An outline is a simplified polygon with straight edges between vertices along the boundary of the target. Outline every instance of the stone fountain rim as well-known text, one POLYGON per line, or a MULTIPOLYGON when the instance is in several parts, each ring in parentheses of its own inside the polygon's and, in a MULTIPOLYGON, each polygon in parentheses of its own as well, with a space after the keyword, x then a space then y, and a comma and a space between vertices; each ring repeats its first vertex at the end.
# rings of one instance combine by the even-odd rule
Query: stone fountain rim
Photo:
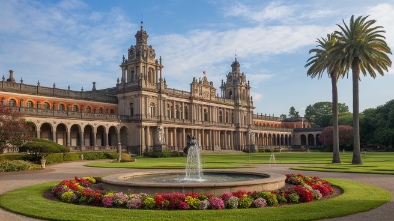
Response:
POLYGON ((254 175, 261 176, 263 179, 257 179, 245 181, 225 182, 196 183, 157 183, 135 182, 130 181, 125 182, 124 180, 135 176, 142 176, 158 174, 183 174, 184 170, 181 171, 176 171, 166 172, 160 171, 140 172, 136 172, 120 174, 116 174, 103 177, 101 182, 105 183, 121 186, 148 187, 161 187, 165 186, 170 188, 173 187, 186 187, 191 188, 198 187, 196 188, 213 187, 218 187, 216 186, 225 187, 238 186, 255 184, 263 182, 265 184, 276 183, 283 180, 287 177, 284 175, 275 173, 240 171, 203 171, 203 173, 231 174, 239 174, 254 175))

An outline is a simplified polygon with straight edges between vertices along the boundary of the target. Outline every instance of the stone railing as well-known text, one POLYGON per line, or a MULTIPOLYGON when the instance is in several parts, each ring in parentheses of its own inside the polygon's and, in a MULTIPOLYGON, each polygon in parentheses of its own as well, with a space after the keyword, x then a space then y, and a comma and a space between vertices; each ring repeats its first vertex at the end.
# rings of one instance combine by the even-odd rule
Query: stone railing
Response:
POLYGON ((33 85, 29 85, 21 83, 15 83, 9 82, 2 80, 0 86, 0 90, 10 92, 14 92, 26 94, 32 94, 48 96, 55 97, 67 98, 83 100, 91 100, 103 102, 113 103, 117 103, 117 97, 103 93, 92 91, 73 91, 69 89, 61 89, 53 87, 43 87, 39 85, 35 86, 33 85))

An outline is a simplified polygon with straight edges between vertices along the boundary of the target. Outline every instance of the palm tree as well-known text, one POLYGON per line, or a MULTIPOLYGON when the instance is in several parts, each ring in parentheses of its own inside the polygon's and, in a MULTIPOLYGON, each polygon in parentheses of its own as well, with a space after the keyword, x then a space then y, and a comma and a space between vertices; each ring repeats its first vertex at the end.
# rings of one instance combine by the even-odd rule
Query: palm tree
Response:
POLYGON ((335 46, 337 40, 334 34, 328 34, 327 38, 317 39, 317 48, 311 49, 308 53, 315 53, 315 55, 308 59, 305 67, 310 66, 306 74, 312 78, 317 77, 320 79, 325 71, 327 70, 328 75, 331 79, 332 89, 332 104, 333 126, 333 156, 332 163, 341 163, 339 153, 339 144, 338 121, 338 98, 337 83, 339 76, 344 74, 343 69, 341 65, 343 61, 340 51, 332 50, 333 46, 335 46))
POLYGON ((385 70, 387 73, 389 67, 391 66, 391 61, 387 54, 391 54, 391 50, 388 46, 382 33, 385 33, 382 26, 373 26, 377 20, 367 20, 368 16, 364 17, 360 16, 355 20, 353 14, 348 27, 343 19, 343 26, 338 25, 341 31, 336 31, 335 34, 339 40, 333 50, 345 52, 345 70, 352 69, 353 95, 353 122, 354 146, 352 164, 362 164, 360 152, 359 114, 359 91, 360 69, 364 76, 368 74, 374 78, 376 77, 376 71, 383 76, 385 70))

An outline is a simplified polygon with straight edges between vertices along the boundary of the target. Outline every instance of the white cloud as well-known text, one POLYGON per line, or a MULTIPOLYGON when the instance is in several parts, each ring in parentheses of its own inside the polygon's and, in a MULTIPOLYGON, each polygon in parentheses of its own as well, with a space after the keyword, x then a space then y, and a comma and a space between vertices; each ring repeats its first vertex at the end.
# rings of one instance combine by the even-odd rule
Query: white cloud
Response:
POLYGON ((272 2, 265 6, 248 5, 244 4, 238 2, 233 5, 229 6, 229 8, 225 10, 226 12, 225 16, 229 16, 244 17, 251 20, 258 22, 263 22, 266 20, 280 20, 284 18, 292 16, 295 9, 293 6, 286 6, 279 2, 272 2))

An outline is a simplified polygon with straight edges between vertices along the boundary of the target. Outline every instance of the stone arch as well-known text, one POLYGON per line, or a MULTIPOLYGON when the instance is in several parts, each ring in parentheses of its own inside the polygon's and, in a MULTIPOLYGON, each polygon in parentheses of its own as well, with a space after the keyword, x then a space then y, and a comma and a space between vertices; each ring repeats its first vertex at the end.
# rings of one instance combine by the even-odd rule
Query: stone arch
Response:
POLYGON ((126 126, 122 126, 120 129, 120 141, 122 146, 127 146, 128 142, 128 138, 127 140, 128 137, 127 135, 128 133, 128 128, 126 126))
POLYGON ((58 106, 58 110, 63 111, 66 109, 66 105, 64 103, 60 103, 58 106))
POLYGON ((72 111, 77 112, 79 111, 79 106, 77 104, 73 104, 72 107, 72 111))
POLYGON ((70 146, 81 146, 81 139, 79 133, 80 135, 81 129, 80 125, 77 124, 73 124, 70 128, 70 146))
POLYGON ((308 145, 310 146, 314 146, 315 144, 314 139, 314 135, 312 134, 308 134, 308 145))
POLYGON ((89 124, 85 126, 83 130, 84 132, 84 136, 83 138, 85 147, 86 146, 94 146, 93 137, 94 129, 92 125, 89 124))
POLYGON ((103 126, 101 125, 97 127, 96 136, 96 145, 99 146, 105 146, 105 142, 106 128, 103 126))
POLYGON ((12 98, 8 100, 8 106, 13 107, 17 106, 17 100, 13 98, 12 98))
POLYGON ((56 126, 56 133, 55 142, 61 145, 66 146, 67 146, 67 133, 68 129, 66 125, 62 123, 61 123, 56 126))
POLYGON ((301 145, 307 145, 307 140, 306 135, 302 134, 300 136, 301 141, 301 145))
POLYGON ((117 128, 114 126, 110 126, 108 130, 108 145, 111 146, 117 146, 118 144, 117 128))
POLYGON ((40 138, 43 139, 49 140, 53 141, 53 127, 50 123, 46 122, 40 125, 40 138))
POLYGON ((28 108, 34 108, 34 101, 29 99, 29 100, 26 101, 26 105, 24 105, 28 108))

